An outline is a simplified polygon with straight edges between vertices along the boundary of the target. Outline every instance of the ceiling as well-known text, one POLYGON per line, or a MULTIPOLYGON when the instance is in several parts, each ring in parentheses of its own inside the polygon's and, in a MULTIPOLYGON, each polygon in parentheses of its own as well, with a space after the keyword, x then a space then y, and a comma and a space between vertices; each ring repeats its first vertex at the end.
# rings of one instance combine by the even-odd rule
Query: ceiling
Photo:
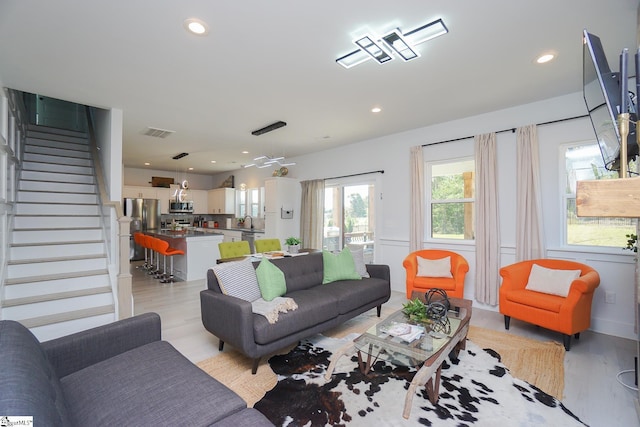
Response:
POLYGON ((123 156, 124 166, 173 171, 187 171, 210 174, 237 169, 259 155, 292 157, 456 119, 581 91, 582 48, 581 35, 584 27, 601 38, 613 69, 617 69, 617 55, 622 47, 635 47, 638 0, 546 0, 522 2, 498 0, 404 0, 400 2, 366 0, 310 2, 297 0, 214 2, 207 0, 115 0, 98 2, 82 0, 1 0, 0 5, 0 80, 3 86, 98 107, 122 109, 124 121, 123 156), (406 63, 396 59, 382 66, 371 60, 347 70, 334 61, 355 48, 351 40, 367 31, 381 34, 398 27, 405 32, 442 17, 450 32, 416 47, 422 57, 406 63), (182 25, 186 18, 199 18, 207 23, 211 32, 205 37, 188 34, 182 25), (282 119, 288 126, 260 136, 251 135, 252 131, 282 119), (143 135, 148 127, 176 131, 165 139, 143 135), (535 64, 535 57, 549 50, 558 54, 556 60, 543 65, 535 64), (182 151, 190 154, 177 161, 171 158, 182 151), (383 109, 375 115, 370 111, 375 105, 383 109))

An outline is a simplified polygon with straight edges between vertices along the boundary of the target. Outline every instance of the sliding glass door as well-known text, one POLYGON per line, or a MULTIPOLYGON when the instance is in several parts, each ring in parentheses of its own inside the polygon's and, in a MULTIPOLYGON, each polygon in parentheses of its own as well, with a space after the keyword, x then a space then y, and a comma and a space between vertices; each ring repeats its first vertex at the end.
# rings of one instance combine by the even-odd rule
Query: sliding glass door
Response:
POLYGON ((370 263, 374 260, 375 241, 376 195, 376 186, 375 177, 368 178, 360 176, 347 180, 329 180, 325 182, 325 209, 324 222, 323 249, 330 251, 338 251, 347 246, 352 250, 363 250, 365 262, 370 263))

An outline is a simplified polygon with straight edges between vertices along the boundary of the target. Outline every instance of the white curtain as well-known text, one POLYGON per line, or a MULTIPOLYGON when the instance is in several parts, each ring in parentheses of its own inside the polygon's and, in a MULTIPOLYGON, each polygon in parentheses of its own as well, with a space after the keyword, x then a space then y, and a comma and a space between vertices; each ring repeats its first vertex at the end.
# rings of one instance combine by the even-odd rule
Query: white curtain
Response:
POLYGON ((537 128, 534 124, 517 128, 517 162, 516 225, 516 247, 515 260, 518 261, 541 258, 545 257, 545 252, 543 236, 543 225, 540 188, 540 166, 539 162, 537 128))
POLYGON ((410 157, 410 229, 409 247, 411 253, 412 252, 422 249, 422 244, 424 232, 424 169, 423 150, 421 146, 416 146, 411 148, 410 157))
POLYGON ((480 302, 494 306, 498 304, 500 256, 500 241, 497 174, 496 133, 479 135, 475 137, 476 179, 476 263, 475 286, 475 298, 480 302))
POLYGON ((324 180, 310 180, 301 182, 302 189, 301 206, 301 236, 302 246, 306 248, 323 249, 324 204, 324 180))

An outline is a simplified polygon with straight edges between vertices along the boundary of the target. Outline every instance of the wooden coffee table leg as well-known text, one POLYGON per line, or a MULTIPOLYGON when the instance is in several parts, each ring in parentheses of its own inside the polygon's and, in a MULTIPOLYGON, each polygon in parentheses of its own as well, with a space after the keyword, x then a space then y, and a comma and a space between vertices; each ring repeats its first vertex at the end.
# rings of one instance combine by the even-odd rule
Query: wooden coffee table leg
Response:
POLYGON ((335 369, 336 365, 338 361, 343 355, 348 354, 352 354, 355 350, 354 343, 350 342, 340 348, 332 355, 330 363, 325 374, 325 380, 330 380, 332 374, 335 369))
POLYGON ((417 387, 421 386, 425 384, 429 381, 433 374, 436 367, 434 366, 425 366, 423 365, 418 371, 415 375, 407 391, 403 413, 403 417, 408 420, 411 410, 413 397, 416 391, 417 387))
POLYGON ((431 377, 428 381, 425 387, 427 392, 427 395, 430 401, 434 405, 436 405, 439 399, 439 388, 441 375, 442 365, 440 365, 436 371, 435 378, 431 377))

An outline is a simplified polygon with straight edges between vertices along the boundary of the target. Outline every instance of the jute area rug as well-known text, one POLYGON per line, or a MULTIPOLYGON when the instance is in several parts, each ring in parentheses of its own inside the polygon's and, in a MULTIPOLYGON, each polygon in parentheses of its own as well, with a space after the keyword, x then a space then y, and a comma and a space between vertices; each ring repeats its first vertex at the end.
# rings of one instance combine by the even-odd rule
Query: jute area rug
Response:
MULTIPOLYGON (((548 394, 562 401, 564 386, 564 347, 558 342, 543 342, 501 332, 471 326, 468 338, 481 348, 490 348, 499 354, 502 362, 509 370, 512 376, 523 380, 539 388, 548 394)), ((270 390, 277 385, 277 377, 268 364, 269 356, 262 358, 256 375, 251 374, 252 360, 231 348, 221 353, 198 363, 199 367, 238 394, 252 407, 270 390)), ((360 315, 357 320, 352 319, 341 326, 324 334, 336 338, 342 338, 355 332, 361 333, 380 319, 373 315, 360 315)), ((294 346, 282 350, 279 354, 287 354, 294 346)))

